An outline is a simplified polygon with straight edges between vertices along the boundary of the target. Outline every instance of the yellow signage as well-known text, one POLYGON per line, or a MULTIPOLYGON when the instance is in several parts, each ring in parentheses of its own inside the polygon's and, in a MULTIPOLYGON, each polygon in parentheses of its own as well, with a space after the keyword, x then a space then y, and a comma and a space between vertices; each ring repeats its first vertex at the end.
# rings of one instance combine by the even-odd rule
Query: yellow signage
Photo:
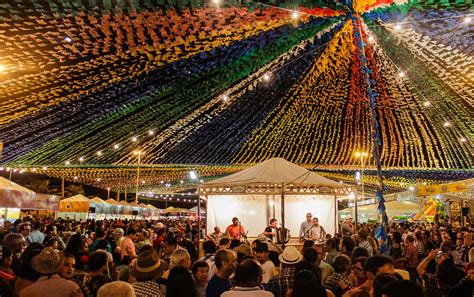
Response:
POLYGON ((417 186, 418 196, 424 196, 440 194, 448 193, 452 193, 467 192, 467 188, 465 183, 461 182, 459 183, 449 183, 436 185, 422 186, 417 186))

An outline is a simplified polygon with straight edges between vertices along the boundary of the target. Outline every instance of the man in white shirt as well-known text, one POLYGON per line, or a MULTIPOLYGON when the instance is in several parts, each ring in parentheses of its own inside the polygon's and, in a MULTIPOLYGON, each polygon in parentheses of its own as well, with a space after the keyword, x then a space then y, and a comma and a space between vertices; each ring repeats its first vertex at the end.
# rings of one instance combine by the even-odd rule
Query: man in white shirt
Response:
POLYGON ((276 270, 275 266, 271 260, 269 258, 269 251, 268 244, 259 242, 256 247, 255 250, 256 255, 257 259, 262 266, 263 274, 261 283, 263 284, 267 284, 272 277, 276 275, 276 270))
POLYGON ((320 224, 319 226, 319 221, 317 217, 314 217, 312 220, 312 224, 311 228, 307 231, 307 237, 308 239, 316 242, 317 241, 324 241, 325 234, 326 234, 323 227, 320 224))
POLYGON ((262 290, 259 286, 261 282, 262 278, 262 268, 256 260, 252 259, 244 259, 239 265, 236 269, 235 274, 235 278, 237 281, 237 286, 233 287, 232 290, 222 293, 221 297, 274 297, 273 293, 262 290))
POLYGON ((311 213, 307 213, 306 216, 306 221, 302 222, 300 228, 299 234, 300 242, 302 242, 305 240, 312 240, 308 237, 308 233, 309 229, 313 226, 312 218, 312 214, 311 213))

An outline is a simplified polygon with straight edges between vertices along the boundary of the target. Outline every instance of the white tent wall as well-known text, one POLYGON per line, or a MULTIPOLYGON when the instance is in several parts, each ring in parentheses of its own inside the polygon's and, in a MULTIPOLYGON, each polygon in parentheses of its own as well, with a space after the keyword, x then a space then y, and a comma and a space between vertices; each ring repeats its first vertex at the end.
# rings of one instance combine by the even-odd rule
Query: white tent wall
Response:
MULTIPOLYGON (((276 218, 281 224, 281 197, 274 195, 211 195, 207 197, 207 232, 212 234, 214 226, 219 226, 224 233, 226 226, 231 224, 232 217, 238 217, 244 227, 249 231, 247 236, 254 237, 263 232, 268 225, 270 218, 276 218), (271 201, 275 204, 268 203, 271 201)), ((305 220, 305 213, 310 212, 317 217, 327 233, 334 234, 334 201, 332 196, 292 195, 285 195, 285 227, 290 229, 292 237, 297 237, 301 222, 305 220)))
POLYGON ((248 236, 255 237, 264 230, 267 225, 266 202, 264 195, 214 195, 208 196, 207 205, 207 232, 212 234, 214 226, 219 226, 223 232, 232 222, 232 217, 238 217, 244 227, 249 231, 248 236))
POLYGON ((304 214, 311 212, 312 216, 318 218, 320 224, 324 229, 326 233, 333 235, 335 231, 334 228, 334 216, 335 212, 334 208, 335 206, 333 197, 329 196, 311 196, 305 195, 303 196, 285 196, 285 224, 286 228, 290 229, 291 235, 293 237, 298 237, 301 223, 306 219, 304 214))

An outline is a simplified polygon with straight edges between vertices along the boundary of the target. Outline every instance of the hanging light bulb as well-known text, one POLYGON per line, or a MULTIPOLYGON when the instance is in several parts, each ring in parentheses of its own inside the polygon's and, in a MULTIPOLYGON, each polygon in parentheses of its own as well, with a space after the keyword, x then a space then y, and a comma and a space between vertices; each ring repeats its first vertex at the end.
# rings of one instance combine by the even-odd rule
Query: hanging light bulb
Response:
POLYGON ((102 156, 102 151, 97 151, 97 153, 95 153, 99 156, 102 156))
POLYGON ((403 78, 404 76, 405 78, 405 74, 402 70, 399 74, 399 77, 403 78))
POLYGON ((78 160, 82 163, 84 161, 84 157, 79 157, 78 160))
POLYGON ((443 126, 446 128, 451 126, 451 123, 449 121, 445 121, 447 122, 444 122, 443 126))
POLYGON ((263 76, 263 80, 265 81, 269 81, 270 79, 270 75, 267 73, 266 72, 263 76))
POLYGON ((119 144, 114 144, 113 147, 115 150, 118 149, 119 149, 119 144))
POLYGON ((424 104, 425 107, 429 107, 431 104, 429 101, 425 101, 424 104))
POLYGON ((292 15, 292 19, 296 20, 297 19, 299 18, 299 13, 297 11, 293 11, 292 15))
POLYGON ((463 144, 464 143, 468 141, 467 140, 465 137, 461 137, 460 140, 463 144))
POLYGON ((66 165, 70 165, 70 161, 65 161, 65 165, 68 166, 66 165))
POLYGON ((149 136, 153 136, 155 134, 154 130, 149 130, 148 133, 149 136))
POLYGON ((135 142, 139 139, 135 136, 133 136, 131 139, 132 142, 135 142))
POLYGON ((394 27, 395 30, 398 31, 402 29, 402 28, 401 24, 396 24, 394 27))
POLYGON ((369 36, 368 38, 368 42, 370 43, 374 42, 374 37, 373 36, 369 36))
POLYGON ((227 101, 229 99, 228 95, 223 95, 222 99, 223 101, 227 101))
POLYGON ((463 20, 464 23, 466 24, 470 23, 472 19, 470 18, 472 17, 465 17, 463 20))

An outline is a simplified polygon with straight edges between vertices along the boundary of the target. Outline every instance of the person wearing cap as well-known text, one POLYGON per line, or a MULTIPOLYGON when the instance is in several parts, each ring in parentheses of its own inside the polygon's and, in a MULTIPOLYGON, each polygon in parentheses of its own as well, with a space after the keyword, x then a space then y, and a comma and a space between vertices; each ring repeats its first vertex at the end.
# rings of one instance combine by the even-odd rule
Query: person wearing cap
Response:
POLYGON ((266 287, 266 290, 271 292, 277 297, 284 297, 288 289, 292 288, 294 279, 295 265, 300 262, 303 258, 302 254, 293 246, 286 246, 282 254, 279 255, 279 259, 283 269, 282 273, 278 276, 271 278, 266 287))
POLYGON ((256 246, 255 251, 257 259, 261 265, 262 267, 263 274, 261 283, 263 284, 267 284, 270 280, 271 278, 277 274, 275 266, 271 260, 269 258, 269 248, 267 243, 258 242, 256 246))
POLYGON ((20 297, 38 297, 53 296, 64 297, 73 295, 74 296, 83 296, 79 285, 72 281, 63 278, 57 273, 61 267, 65 257, 60 253, 49 247, 43 249, 40 253, 32 258, 31 265, 34 270, 42 276, 34 283, 20 291, 20 297))
POLYGON ((343 223, 341 226, 342 235, 346 237, 351 237, 354 233, 354 227, 352 221, 352 215, 351 217, 350 215, 345 218, 343 223))
POLYGON ((310 240, 309 236, 308 238, 308 233, 311 228, 312 228, 313 224, 312 219, 312 215, 311 213, 307 213, 306 216, 306 221, 303 221, 300 226, 299 236, 300 242, 301 243, 305 240, 310 240))
POLYGON ((237 239, 241 240, 241 238, 246 237, 246 233, 245 229, 242 225, 237 217, 233 217, 232 222, 233 223, 226 228, 226 233, 228 233, 232 239, 237 239))
POLYGON ((114 233, 115 244, 115 248, 112 254, 114 259, 114 263, 116 264, 120 264, 120 257, 121 245, 124 238, 124 230, 121 228, 115 228, 113 233, 114 233))
POLYGON ((206 297, 220 297, 222 293, 231 289, 232 285, 230 277, 234 272, 236 268, 236 258, 234 252, 226 249, 222 249, 217 251, 215 257, 215 264, 217 269, 216 273, 210 280, 206 289, 206 297))
POLYGON ((168 264, 164 261, 159 259, 158 254, 153 250, 148 250, 143 252, 138 256, 137 260, 132 269, 131 273, 133 277, 138 281, 132 284, 134 289, 137 297, 144 297, 151 296, 164 297, 164 296, 157 281, 168 267, 168 264))

